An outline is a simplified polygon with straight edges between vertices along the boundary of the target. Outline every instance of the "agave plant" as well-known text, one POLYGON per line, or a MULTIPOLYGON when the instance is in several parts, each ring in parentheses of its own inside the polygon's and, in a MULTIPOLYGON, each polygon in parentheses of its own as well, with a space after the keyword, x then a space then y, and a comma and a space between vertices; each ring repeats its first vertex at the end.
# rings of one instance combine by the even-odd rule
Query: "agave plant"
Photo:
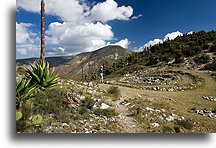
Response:
POLYGON ((50 66, 48 62, 45 62, 41 60, 40 60, 36 62, 35 66, 31 64, 31 69, 29 68, 27 68, 27 77, 30 77, 31 79, 30 83, 31 85, 35 85, 41 89, 46 89, 44 88, 52 87, 58 85, 56 82, 59 78, 59 76, 54 74, 54 67, 51 72, 50 70, 50 66))
POLYGON ((23 77, 22 76, 16 85, 16 97, 20 99, 20 100, 23 99, 24 99, 30 96, 36 89, 35 85, 30 85, 30 83, 31 79, 27 79, 23 77))
POLYGON ((21 77, 19 81, 17 82, 16 87, 16 101, 17 99, 16 105, 17 109, 20 108, 21 104, 26 101, 29 96, 35 91, 36 91, 37 87, 36 89, 35 85, 30 85, 31 78, 28 79, 24 77, 21 77))

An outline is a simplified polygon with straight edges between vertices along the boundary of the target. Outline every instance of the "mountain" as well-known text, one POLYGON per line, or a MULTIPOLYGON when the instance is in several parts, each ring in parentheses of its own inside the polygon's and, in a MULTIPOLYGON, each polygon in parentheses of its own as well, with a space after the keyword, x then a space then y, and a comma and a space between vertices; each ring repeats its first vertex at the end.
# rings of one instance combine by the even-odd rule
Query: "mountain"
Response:
MULTIPOLYGON (((101 65, 104 65, 104 67, 110 67, 113 63, 130 55, 132 52, 117 45, 111 45, 104 47, 94 51, 90 52, 81 53, 75 56, 70 56, 50 57, 46 58, 46 61, 49 62, 51 67, 55 67, 55 71, 58 75, 68 77, 75 79, 80 79, 86 77, 91 78, 91 77, 93 73, 97 73, 97 71, 101 65)), ((37 59, 35 58, 32 58, 28 59, 22 59, 16 60, 16 66, 20 66, 29 65, 30 63, 34 63, 37 59)))
POLYGON ((92 74, 97 74, 99 68, 102 64, 104 67, 108 67, 112 65, 113 63, 130 55, 132 52, 121 47, 122 46, 114 45, 111 45, 104 47, 92 52, 88 52, 79 54, 76 56, 75 56, 67 62, 61 65, 60 65, 55 69, 57 74, 75 79, 81 79, 85 77, 87 77, 91 79, 92 74))

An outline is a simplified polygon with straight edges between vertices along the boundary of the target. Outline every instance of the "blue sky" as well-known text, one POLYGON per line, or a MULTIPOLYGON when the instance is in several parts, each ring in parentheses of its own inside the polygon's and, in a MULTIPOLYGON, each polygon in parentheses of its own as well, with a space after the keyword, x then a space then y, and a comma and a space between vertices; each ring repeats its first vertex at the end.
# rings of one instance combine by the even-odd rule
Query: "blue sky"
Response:
MULTIPOLYGON (((84 52, 92 51, 104 46, 111 44, 116 44, 131 50, 136 51, 148 46, 164 41, 166 37, 172 38, 192 31, 196 32, 202 30, 208 31, 215 30, 216 12, 216 4, 215 0, 160 0, 156 1, 148 0, 99 0, 95 1, 91 0, 45 0, 46 10, 45 22, 46 38, 46 56, 72 55, 84 52)), ((17 0, 16 22, 17 34, 17 49, 16 54, 18 59, 22 58, 39 57, 40 45, 40 0, 17 0)))

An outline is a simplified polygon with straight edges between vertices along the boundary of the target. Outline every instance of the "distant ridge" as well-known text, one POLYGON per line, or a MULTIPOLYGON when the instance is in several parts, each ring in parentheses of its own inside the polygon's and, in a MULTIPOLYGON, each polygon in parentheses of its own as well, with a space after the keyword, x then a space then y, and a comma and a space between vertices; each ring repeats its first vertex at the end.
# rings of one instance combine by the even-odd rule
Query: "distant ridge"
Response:
MULTIPOLYGON (((101 65, 110 66, 115 62, 130 55, 132 52, 120 46, 116 45, 109 45, 94 51, 81 53, 75 56, 69 56, 49 57, 45 60, 49 62, 51 67, 55 67, 55 70, 57 74, 75 79, 80 79, 82 78, 82 74, 87 76, 91 75, 91 73, 95 72, 101 65)), ((39 59, 35 58, 31 58, 27 59, 20 59, 16 60, 16 66, 23 66, 31 64, 29 63, 34 63, 34 62, 39 59)))

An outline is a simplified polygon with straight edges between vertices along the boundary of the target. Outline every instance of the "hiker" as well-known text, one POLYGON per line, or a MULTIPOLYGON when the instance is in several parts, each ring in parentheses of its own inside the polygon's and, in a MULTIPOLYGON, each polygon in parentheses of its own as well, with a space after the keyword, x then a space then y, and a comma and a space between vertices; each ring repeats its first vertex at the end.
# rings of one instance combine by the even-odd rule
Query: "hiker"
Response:
POLYGON ((101 66, 99 71, 100 79, 100 83, 103 83, 103 66, 101 66))

